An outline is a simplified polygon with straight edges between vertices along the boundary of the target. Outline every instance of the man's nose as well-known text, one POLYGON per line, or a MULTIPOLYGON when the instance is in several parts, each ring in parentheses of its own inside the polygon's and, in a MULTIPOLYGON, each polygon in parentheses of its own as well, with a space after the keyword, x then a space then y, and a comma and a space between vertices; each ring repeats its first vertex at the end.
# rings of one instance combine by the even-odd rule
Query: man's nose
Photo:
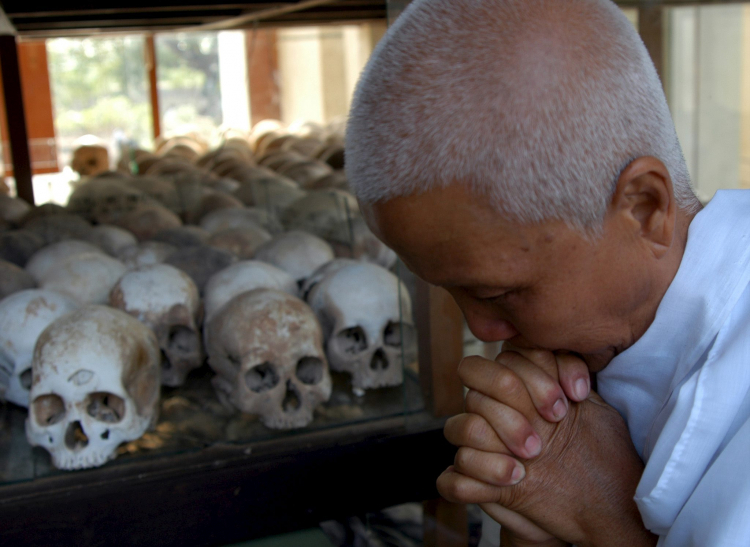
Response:
POLYGON ((511 339, 519 334, 518 330, 509 321, 480 315, 464 313, 469 328, 476 338, 484 342, 496 342, 511 339))

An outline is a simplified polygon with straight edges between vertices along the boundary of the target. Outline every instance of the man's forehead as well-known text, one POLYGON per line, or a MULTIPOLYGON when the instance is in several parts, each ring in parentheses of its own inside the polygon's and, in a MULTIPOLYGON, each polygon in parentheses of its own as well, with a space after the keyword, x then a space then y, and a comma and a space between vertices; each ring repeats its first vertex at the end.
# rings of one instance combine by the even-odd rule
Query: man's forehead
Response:
POLYGON ((550 239, 544 230, 538 227, 527 227, 507 221, 480 198, 476 197, 458 184, 421 194, 397 198, 361 207, 372 230, 403 259, 405 263, 419 275, 442 285, 461 284, 482 285, 484 281, 502 275, 512 277, 531 260, 540 243, 550 239))

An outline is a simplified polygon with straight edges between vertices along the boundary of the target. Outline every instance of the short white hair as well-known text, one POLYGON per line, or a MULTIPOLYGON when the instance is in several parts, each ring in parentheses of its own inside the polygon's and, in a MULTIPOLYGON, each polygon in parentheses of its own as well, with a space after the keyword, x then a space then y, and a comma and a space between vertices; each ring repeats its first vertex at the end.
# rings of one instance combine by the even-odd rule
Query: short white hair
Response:
POLYGON ((659 78, 641 38, 619 8, 608 0, 414 0, 394 24, 373 53, 356 88, 346 134, 346 169, 352 188, 363 203, 370 204, 458 183, 467 185, 511 221, 530 224, 557 218, 579 228, 597 228, 603 222, 621 171, 637 157, 653 156, 663 161, 672 178, 677 206, 692 212, 701 207, 690 185, 690 178, 659 78))

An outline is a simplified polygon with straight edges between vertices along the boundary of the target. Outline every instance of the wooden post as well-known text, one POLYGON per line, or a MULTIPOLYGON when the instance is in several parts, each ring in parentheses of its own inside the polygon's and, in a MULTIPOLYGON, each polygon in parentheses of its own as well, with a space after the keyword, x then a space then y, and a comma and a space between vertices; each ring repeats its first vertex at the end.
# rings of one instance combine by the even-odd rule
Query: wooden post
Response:
POLYGON ((639 32, 644 43, 650 54, 658 74, 664 87, 664 29, 663 8, 660 6, 641 6, 638 13, 639 32))
POLYGON ((278 78, 278 60, 276 31, 272 29, 255 29, 246 31, 246 38, 247 68, 249 84, 251 122, 252 126, 265 119, 281 119, 279 83, 278 78))
POLYGON ((32 174, 55 173, 59 171, 57 159, 53 110, 46 45, 45 39, 18 42, 18 56, 24 102, 26 106, 25 117, 27 127, 32 165, 32 174))
POLYGON ((437 417, 449 416, 463 412, 463 387, 457 375, 458 364, 463 357, 463 320, 462 313, 453 299, 445 290, 417 280, 416 293, 416 314, 415 319, 418 336, 420 379, 429 410, 437 417))
POLYGON ((33 205, 34 201, 31 161, 28 142, 21 77, 18 58, 18 51, 15 34, 8 33, 0 35, 0 64, 11 153, 17 196, 33 205))
POLYGON ((424 530, 423 541, 425 547, 465 547, 468 543, 468 515, 465 505, 454 504, 442 499, 423 501, 424 517, 424 530))
POLYGON ((150 96, 152 111, 152 118, 153 138, 156 139, 161 136, 160 117, 160 110, 158 93, 157 74, 157 63, 154 34, 150 34, 145 37, 145 64, 148 75, 150 88, 150 96))

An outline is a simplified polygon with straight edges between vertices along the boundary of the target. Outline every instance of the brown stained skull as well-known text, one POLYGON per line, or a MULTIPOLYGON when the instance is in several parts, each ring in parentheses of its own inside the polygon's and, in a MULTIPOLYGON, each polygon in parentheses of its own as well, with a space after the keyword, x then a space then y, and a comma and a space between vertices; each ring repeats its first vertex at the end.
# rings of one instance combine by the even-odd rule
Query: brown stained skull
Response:
POLYGON ((218 373, 213 382, 219 398, 246 413, 258 415, 267 427, 275 429, 288 429, 304 427, 312 421, 315 408, 330 398, 332 386, 327 363, 322 346, 322 332, 313 312, 304 302, 284 292, 268 289, 256 289, 242 294, 224 307, 207 323, 206 336, 209 364, 218 373))
POLYGON ((171 387, 182 385, 185 381, 188 373, 202 365, 204 356, 199 327, 201 311, 200 300, 197 288, 189 276, 176 268, 165 264, 158 264, 143 267, 125 274, 114 287, 110 295, 110 306, 123 310, 151 328, 157 338, 162 354, 162 384, 171 387))

